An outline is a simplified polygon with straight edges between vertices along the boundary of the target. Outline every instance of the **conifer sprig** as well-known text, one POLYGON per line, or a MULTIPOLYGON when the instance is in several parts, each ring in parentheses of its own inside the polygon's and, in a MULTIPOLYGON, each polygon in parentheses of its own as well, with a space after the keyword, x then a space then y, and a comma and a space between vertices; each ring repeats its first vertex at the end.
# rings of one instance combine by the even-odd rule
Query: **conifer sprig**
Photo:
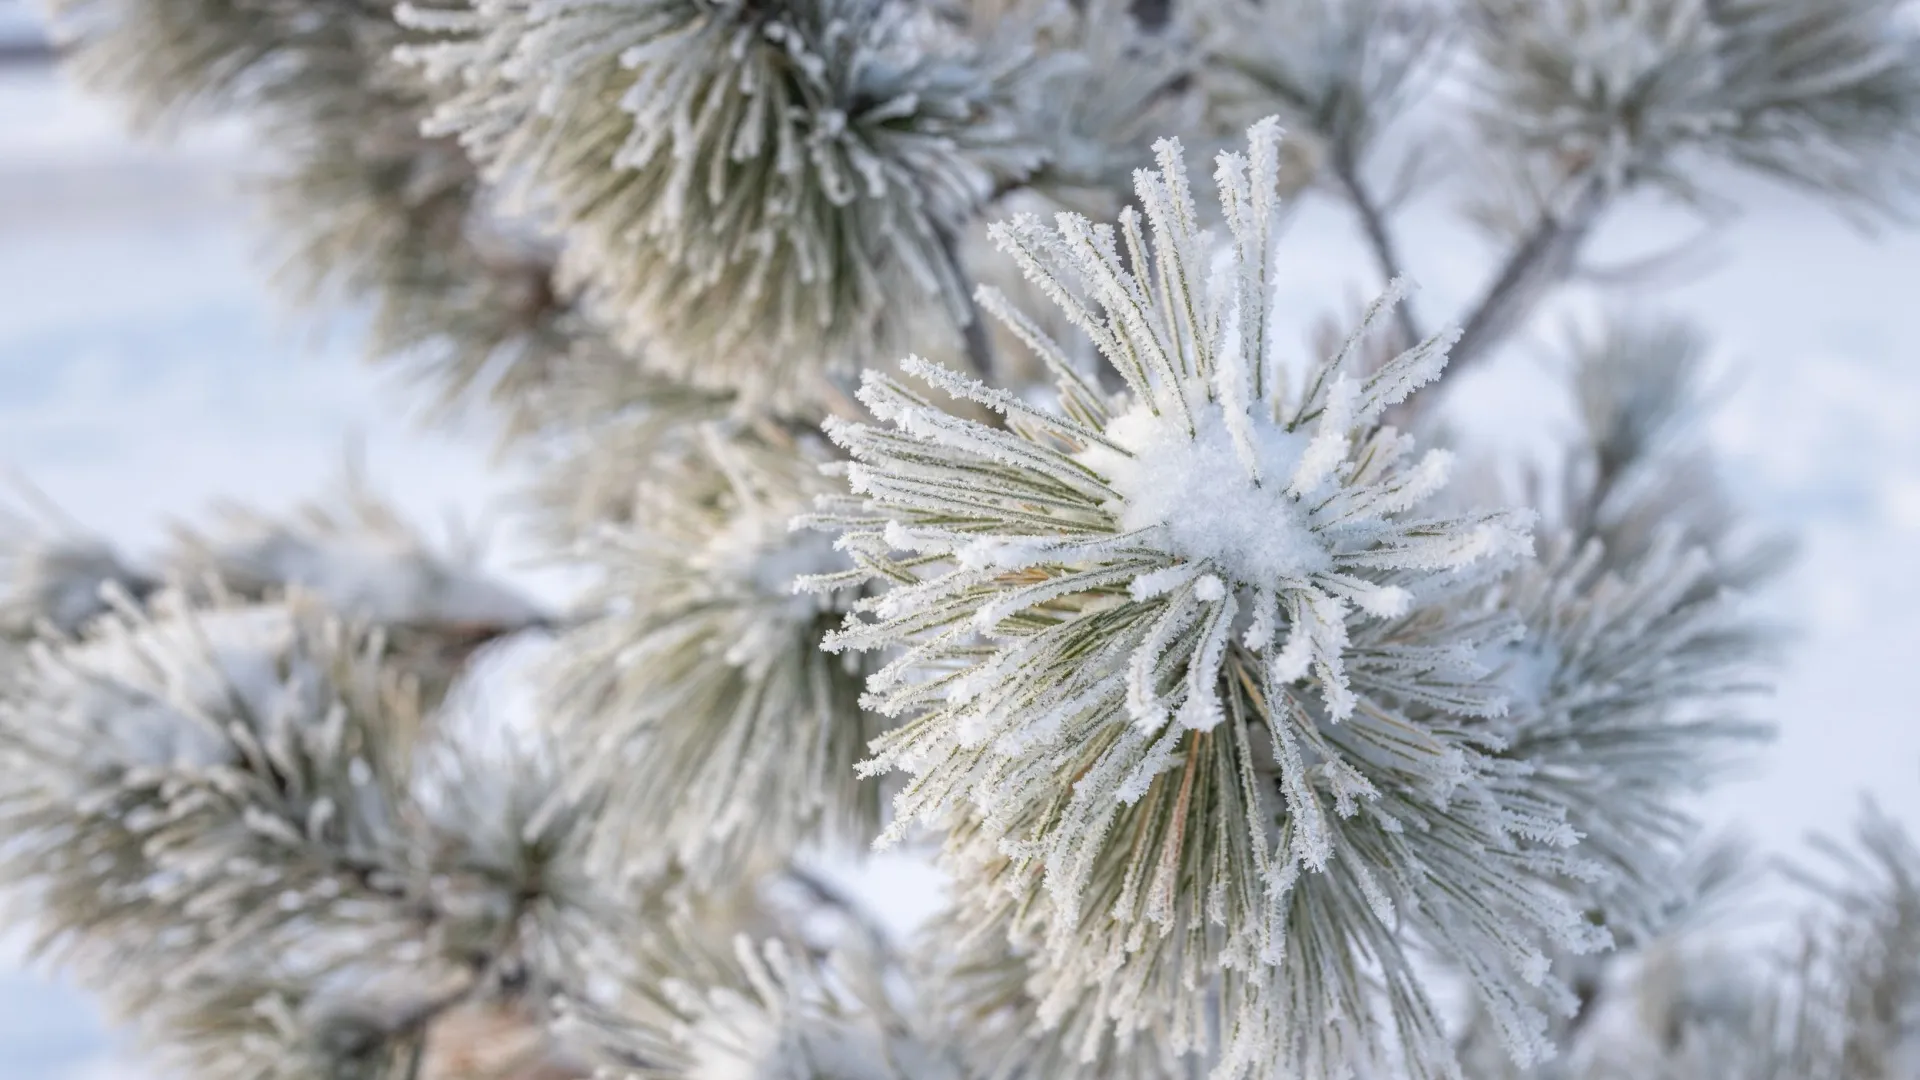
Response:
POLYGON ((450 87, 430 129, 455 134, 491 177, 513 185, 523 207, 549 213, 562 231, 569 277, 587 284, 599 310, 624 342, 649 344, 646 361, 679 378, 790 409, 818 399, 820 374, 880 358, 912 328, 954 341, 973 318, 956 250, 961 228, 997 189, 1029 172, 1040 156, 1001 111, 988 59, 917 6, 885 0, 800 0, 771 4, 708 0, 543 5, 516 0, 480 0, 469 8, 408 7, 407 22, 446 37, 411 54, 450 87))
POLYGON ((1412 456, 1412 440, 1379 424, 1383 412, 1439 373, 1447 338, 1425 341, 1364 378, 1344 369, 1397 294, 1384 297, 1338 355, 1293 371, 1270 336, 1279 133, 1271 121, 1253 127, 1249 155, 1222 154, 1216 174, 1232 262, 1212 274, 1177 142, 1160 144, 1161 169, 1136 178, 1146 222, 1129 209, 1113 227, 1062 214, 1055 230, 1018 218, 996 235, 1126 381, 1127 394, 1109 400, 1048 340, 1031 340, 1057 378, 1058 408, 1039 407, 922 361, 904 370, 939 394, 1000 412, 1003 429, 955 417, 902 380, 870 372, 861 396, 883 425, 831 423, 827 431, 849 452, 858 512, 839 517, 843 545, 892 588, 859 604, 829 648, 899 650, 868 682, 870 706, 906 722, 876 742, 870 769, 909 772, 891 836, 915 821, 956 831, 948 850, 970 905, 1040 942, 1060 988, 1042 1018, 1087 999, 1123 1032, 1165 1023, 1177 1048, 1218 1051, 1217 1076, 1257 1075, 1275 1063, 1307 1075, 1376 1056, 1387 1041, 1418 1071, 1450 1069, 1439 1021, 1406 950, 1416 937, 1461 963, 1494 1008, 1518 1057, 1546 1052, 1521 986, 1548 978, 1532 936, 1543 930, 1575 950, 1603 942, 1546 886, 1554 876, 1583 873, 1559 807, 1526 786, 1526 764, 1494 759, 1504 698, 1477 657, 1513 631, 1502 615, 1456 602, 1530 550, 1522 515, 1415 516, 1446 478, 1447 455, 1412 456), (1217 1020, 1201 1007, 1200 987, 1217 996, 1217 1020))
POLYGON ((584 750, 576 767, 615 790, 614 832, 631 831, 639 852, 669 850, 700 881, 731 880, 757 861, 814 844, 858 851, 879 828, 880 792, 853 772, 868 743, 885 725, 857 704, 870 663, 860 657, 827 655, 819 647, 861 590, 795 595, 796 577, 846 569, 847 561, 819 532, 791 530, 789 521, 834 484, 820 474, 826 447, 797 442, 774 431, 728 431, 714 424, 680 462, 662 463, 636 493, 631 517, 602 528, 576 552, 603 575, 590 598, 604 610, 566 638, 551 699, 584 750))

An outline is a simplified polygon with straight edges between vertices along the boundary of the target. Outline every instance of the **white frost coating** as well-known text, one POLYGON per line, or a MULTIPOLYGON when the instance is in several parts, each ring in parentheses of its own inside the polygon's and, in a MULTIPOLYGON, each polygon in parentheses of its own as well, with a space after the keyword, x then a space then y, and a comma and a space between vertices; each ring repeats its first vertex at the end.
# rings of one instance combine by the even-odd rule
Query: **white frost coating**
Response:
POLYGON ((958 234, 1000 183, 1032 172, 1041 149, 1013 122, 996 78, 1000 64, 924 5, 868 0, 784 0, 774 3, 591 0, 556 4, 480 1, 462 27, 404 52, 448 86, 428 126, 431 133, 458 136, 512 210, 549 220, 565 239, 562 274, 591 281, 616 340, 650 345, 635 354, 664 375, 777 403, 816 403, 828 371, 895 355, 911 330, 961 328, 970 317, 966 282, 943 238, 958 234))
POLYGON ((151 584, 124 563, 109 545, 87 537, 42 537, 31 534, 12 535, 0 517, 0 636, 22 639, 32 636, 43 621, 63 634, 76 634, 86 623, 108 610, 101 591, 111 585, 133 593, 151 584))
POLYGON ((690 872, 704 879, 730 873, 763 850, 845 842, 879 813, 879 795, 854 774, 870 733, 859 702, 863 658, 826 656, 820 650, 821 635, 862 591, 858 578, 812 592, 795 586, 843 576, 855 565, 827 533, 803 527, 812 496, 834 490, 808 445, 715 427, 703 428, 687 455, 659 465, 636 493, 629 519, 596 532, 578 553, 602 575, 586 602, 606 612, 571 633, 550 680, 561 708, 576 715, 581 735, 610 750, 603 761, 620 804, 608 812, 616 842, 675 852, 690 872))
POLYGON ((761 661, 767 654, 787 648, 794 634, 811 626, 823 613, 835 610, 837 602, 832 594, 809 593, 795 588, 800 578, 840 572, 846 568, 847 558, 834 549, 832 537, 816 531, 791 529, 788 514, 757 506, 744 507, 707 545, 688 560, 688 565, 724 591, 739 591, 738 598, 753 604, 759 618, 737 635, 723 654, 727 663, 741 666, 761 661))
POLYGON ((1289 494, 1284 483, 1301 464, 1309 437, 1269 423, 1254 423, 1250 433, 1261 476, 1274 478, 1258 484, 1242 464, 1220 409, 1198 409, 1192 437, 1178 420, 1138 406, 1110 422, 1104 434, 1131 452, 1132 458, 1097 445, 1084 452, 1081 459, 1104 476, 1119 496, 1117 508, 1123 530, 1162 529, 1172 554, 1211 562, 1236 582, 1267 583, 1300 578, 1330 568, 1331 554, 1313 533, 1296 498, 1289 494))
POLYGON ((897 1075, 883 1067, 886 1050, 874 1033, 843 1022, 815 1018, 809 1026, 788 1028, 775 1016, 735 993, 715 992, 709 995, 707 1012, 688 1030, 687 1041, 694 1057, 687 1080, 809 1080, 823 1076, 843 1080, 892 1080, 897 1075))

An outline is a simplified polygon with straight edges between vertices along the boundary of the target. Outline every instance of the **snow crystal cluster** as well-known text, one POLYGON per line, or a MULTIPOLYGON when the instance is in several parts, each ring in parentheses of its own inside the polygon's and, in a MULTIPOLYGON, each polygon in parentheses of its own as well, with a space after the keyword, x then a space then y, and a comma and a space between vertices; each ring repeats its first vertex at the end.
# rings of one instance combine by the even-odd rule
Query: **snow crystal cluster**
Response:
POLYGON ((1118 453, 1094 444, 1079 457, 1112 486, 1121 531, 1153 533, 1185 562, 1217 567, 1227 581, 1266 582, 1304 578, 1333 569, 1332 553, 1317 536, 1299 499, 1292 494, 1294 477, 1302 477, 1310 437, 1275 425, 1248 431, 1249 447, 1237 447, 1223 416, 1211 410, 1195 417, 1191 433, 1144 408, 1112 419, 1104 433, 1119 449, 1118 453))

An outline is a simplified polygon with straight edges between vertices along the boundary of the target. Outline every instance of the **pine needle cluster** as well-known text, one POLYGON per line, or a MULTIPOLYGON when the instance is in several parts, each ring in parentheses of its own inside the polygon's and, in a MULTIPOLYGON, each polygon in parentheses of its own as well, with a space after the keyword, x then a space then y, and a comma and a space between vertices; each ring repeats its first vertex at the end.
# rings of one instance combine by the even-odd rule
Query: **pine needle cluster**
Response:
POLYGON ((954 249, 962 226, 997 189, 1029 172, 1039 157, 1000 114, 992 78, 965 41, 913 6, 862 0, 811 0, 771 5, 701 0, 565 5, 483 0, 466 10, 406 9, 409 24, 445 33, 450 42, 414 50, 423 67, 456 87, 436 112, 431 129, 455 134, 491 176, 506 181, 562 226, 571 276, 590 283, 594 299, 623 341, 650 343, 649 360, 679 378, 791 408, 819 396, 812 380, 904 345, 909 328, 957 338, 972 318, 954 249))

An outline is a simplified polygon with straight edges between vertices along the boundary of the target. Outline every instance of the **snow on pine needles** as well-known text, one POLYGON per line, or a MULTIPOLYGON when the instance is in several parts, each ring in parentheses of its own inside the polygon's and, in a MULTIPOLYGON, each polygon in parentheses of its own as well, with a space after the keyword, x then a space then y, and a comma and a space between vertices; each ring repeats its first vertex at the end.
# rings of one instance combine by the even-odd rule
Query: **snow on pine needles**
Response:
POLYGON ((1012 122, 996 88, 997 64, 926 7, 873 0, 660 0, 547 4, 513 0, 403 4, 402 20, 439 38, 410 53, 451 89, 428 128, 455 136, 517 207, 552 220, 566 241, 561 276, 584 284, 615 339, 663 374, 789 410, 817 405, 822 373, 877 358, 875 350, 932 330, 954 346, 972 316, 953 244, 993 191, 1032 172, 1042 155, 1012 122))
POLYGON ((565 638, 566 657, 553 680, 584 744, 593 774, 614 770, 618 821, 627 822, 641 850, 665 844, 701 881, 724 880, 757 857, 818 841, 858 844, 877 829, 882 797, 853 771, 881 719, 858 706, 867 658, 827 656, 818 646, 859 594, 858 588, 826 595, 795 594, 795 578, 846 569, 849 561, 819 532, 791 530, 790 520, 835 483, 819 473, 823 440, 793 438, 776 429, 725 433, 711 425, 681 460, 655 463, 650 481, 638 487, 629 519, 609 525, 582 543, 578 551, 602 576, 593 598, 607 610, 565 638))
POLYGON ((1045 948, 1054 1000, 1043 1021, 1091 1001, 1119 1033, 1171 1029, 1176 1046, 1218 1052, 1216 1076, 1307 1075, 1388 1053, 1421 1076, 1452 1073, 1451 1054, 1408 942, 1435 947, 1468 970, 1519 1059, 1546 1054, 1536 986, 1548 980, 1542 940, 1579 952, 1605 944, 1551 885, 1589 870, 1566 850, 1576 839, 1557 808, 1526 789, 1526 764, 1496 759, 1502 691, 1478 658, 1518 629, 1475 592, 1530 552, 1527 518, 1504 510, 1435 517, 1418 510, 1446 482, 1449 458, 1382 423, 1387 410, 1440 373, 1450 337, 1437 335, 1366 374, 1353 362, 1400 292, 1390 287, 1338 353, 1314 365, 1287 364, 1270 330, 1280 131, 1271 120, 1251 129, 1249 154, 1221 154, 1216 179, 1230 243, 1217 273, 1212 237, 1200 228, 1178 142, 1158 144, 1160 171, 1136 174, 1139 203, 1111 227, 1062 213, 1053 229, 1028 216, 994 227, 994 238, 1124 378, 1127 392, 1110 398, 1035 323, 989 292, 980 297, 1057 376, 1058 404, 1045 408, 917 359, 902 371, 942 395, 1003 414, 1003 428, 957 416, 899 377, 868 372, 860 396, 882 424, 834 423, 827 430, 850 453, 853 500, 828 501, 814 523, 844 531, 840 542, 888 591, 859 603, 829 648, 899 651, 868 680, 868 706, 906 721, 876 741, 868 770, 909 772, 890 837, 921 823, 952 829, 948 852, 983 924, 1001 918, 1045 948))

